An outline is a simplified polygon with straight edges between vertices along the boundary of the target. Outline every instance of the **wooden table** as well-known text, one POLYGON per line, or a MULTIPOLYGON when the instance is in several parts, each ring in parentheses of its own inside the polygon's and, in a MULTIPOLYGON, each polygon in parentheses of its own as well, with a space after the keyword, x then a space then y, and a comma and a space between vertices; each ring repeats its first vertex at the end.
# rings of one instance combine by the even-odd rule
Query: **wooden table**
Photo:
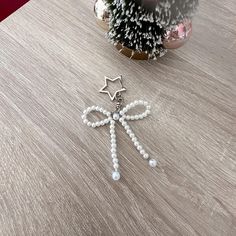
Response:
POLYGON ((105 236, 142 235, 195 235, 230 236, 236 235, 236 26, 236 5, 234 0, 216 0, 202 1, 197 15, 193 22, 194 34, 189 43, 179 50, 171 51, 164 57, 156 61, 133 61, 119 54, 115 48, 106 41, 104 33, 97 25, 93 16, 93 1, 50 0, 31 1, 0 24, 0 235, 69 235, 101 235, 105 236), (122 127, 117 127, 118 151, 121 167, 122 178, 118 183, 111 180, 112 166, 110 156, 109 126, 93 130, 82 123, 81 114, 86 107, 97 104, 111 111, 113 105, 105 95, 98 93, 98 89, 102 87, 104 74, 113 77, 121 74, 124 78, 124 82, 128 90, 125 97, 127 103, 139 98, 149 101, 152 106, 152 115, 144 120, 130 123, 134 132, 153 157, 158 159, 159 165, 157 169, 151 169, 145 160, 142 160, 122 127))

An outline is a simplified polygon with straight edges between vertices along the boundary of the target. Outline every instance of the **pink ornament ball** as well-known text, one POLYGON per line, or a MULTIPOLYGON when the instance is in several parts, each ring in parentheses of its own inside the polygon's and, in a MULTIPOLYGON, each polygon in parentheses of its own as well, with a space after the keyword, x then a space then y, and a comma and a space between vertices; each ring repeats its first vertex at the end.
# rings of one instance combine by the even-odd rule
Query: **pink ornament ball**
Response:
POLYGON ((176 49, 182 46, 188 41, 191 36, 192 32, 192 23, 190 19, 187 19, 185 20, 166 32, 164 40, 163 39, 163 44, 166 49, 176 49))

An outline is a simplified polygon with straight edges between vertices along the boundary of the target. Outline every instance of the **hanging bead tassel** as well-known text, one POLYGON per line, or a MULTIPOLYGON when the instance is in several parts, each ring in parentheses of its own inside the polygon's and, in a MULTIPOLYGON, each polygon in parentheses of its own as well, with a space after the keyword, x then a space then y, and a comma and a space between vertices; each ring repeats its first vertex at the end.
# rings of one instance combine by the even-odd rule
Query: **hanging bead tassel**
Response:
POLYGON ((115 180, 119 180, 120 178, 120 174, 118 170, 119 166, 117 156, 117 145, 116 141, 115 126, 115 121, 112 119, 111 118, 110 125, 111 142, 111 154, 113 165, 114 170, 112 174, 112 178, 115 180))

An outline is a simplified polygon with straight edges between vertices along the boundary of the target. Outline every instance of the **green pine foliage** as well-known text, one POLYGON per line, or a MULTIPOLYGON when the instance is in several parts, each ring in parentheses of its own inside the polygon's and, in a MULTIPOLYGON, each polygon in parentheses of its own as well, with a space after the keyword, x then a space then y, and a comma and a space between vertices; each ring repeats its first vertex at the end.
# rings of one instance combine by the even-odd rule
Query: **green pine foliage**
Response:
POLYGON ((107 0, 110 13, 110 18, 109 31, 107 35, 110 41, 115 44, 119 43, 135 51, 143 51, 147 53, 152 60, 165 54, 166 50, 163 46, 163 40, 166 30, 172 27, 187 18, 191 18, 198 4, 198 0, 162 0, 156 1, 157 3, 151 7, 145 4, 145 0, 107 0))

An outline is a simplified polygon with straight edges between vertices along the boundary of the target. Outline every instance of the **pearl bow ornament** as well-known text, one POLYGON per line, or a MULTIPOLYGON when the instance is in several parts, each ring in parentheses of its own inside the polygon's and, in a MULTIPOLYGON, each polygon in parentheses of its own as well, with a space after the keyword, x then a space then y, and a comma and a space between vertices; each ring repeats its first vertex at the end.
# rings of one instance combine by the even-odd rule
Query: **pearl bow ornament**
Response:
POLYGON ((103 126, 110 123, 111 146, 111 155, 113 163, 114 170, 111 177, 115 180, 120 180, 120 172, 118 171, 119 167, 117 155, 117 149, 115 129, 115 123, 119 121, 126 131, 133 143, 137 150, 139 151, 143 158, 149 160, 149 164, 152 167, 156 167, 157 163, 156 159, 149 159, 149 156, 149 155, 141 145, 127 122, 128 121, 136 120, 140 120, 146 117, 150 114, 150 110, 151 108, 146 101, 138 100, 140 101, 135 101, 125 106, 122 110, 113 112, 106 111, 106 110, 98 106, 93 106, 89 107, 84 111, 82 116, 83 122, 89 126, 94 128, 98 127, 103 126), (108 117, 98 122, 92 122, 88 120, 88 115, 92 112, 99 112, 108 117), (137 106, 143 106, 146 108, 144 112, 139 114, 133 115, 127 115, 127 111, 137 106))

